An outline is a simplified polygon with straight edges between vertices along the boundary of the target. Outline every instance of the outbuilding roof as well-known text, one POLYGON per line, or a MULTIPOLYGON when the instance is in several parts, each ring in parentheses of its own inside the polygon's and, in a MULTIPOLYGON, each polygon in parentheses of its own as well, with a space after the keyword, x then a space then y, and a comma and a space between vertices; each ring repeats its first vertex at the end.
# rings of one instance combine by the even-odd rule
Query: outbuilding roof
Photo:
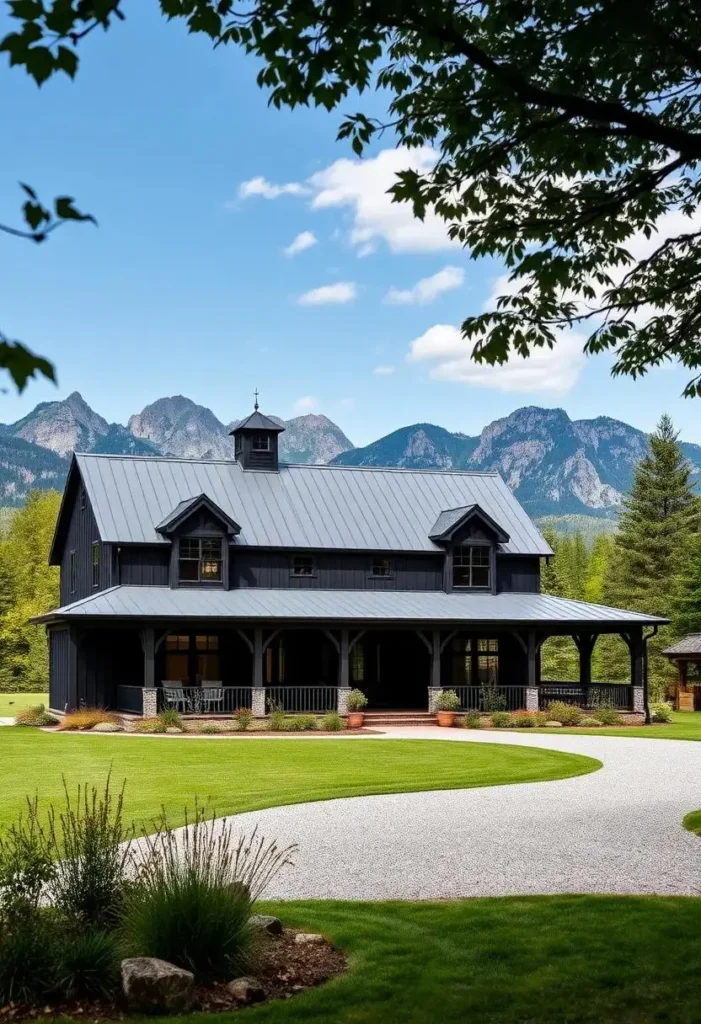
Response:
POLYGON ((155 528, 183 501, 204 493, 241 528, 235 545, 292 548, 423 552, 440 550, 428 536, 442 512, 477 504, 510 538, 498 548, 505 554, 550 555, 552 550, 498 473, 434 471, 280 464, 279 472, 245 471, 235 460, 191 460, 151 457, 76 454, 75 460, 88 494, 102 541, 116 543, 168 543, 155 528))
POLYGON ((697 657, 701 658, 701 633, 692 633, 683 638, 664 650, 662 653, 667 656, 672 657, 678 656, 683 657, 697 657))
POLYGON ((173 589, 165 587, 120 585, 57 609, 33 621, 63 619, 80 620, 96 618, 204 619, 261 620, 296 622, 371 622, 375 620, 398 623, 435 622, 461 625, 484 623, 527 624, 531 623, 568 624, 574 622, 618 626, 625 624, 662 624, 668 620, 640 613, 538 594, 513 593, 468 595, 431 591, 383 591, 245 588, 227 591, 219 589, 173 589))

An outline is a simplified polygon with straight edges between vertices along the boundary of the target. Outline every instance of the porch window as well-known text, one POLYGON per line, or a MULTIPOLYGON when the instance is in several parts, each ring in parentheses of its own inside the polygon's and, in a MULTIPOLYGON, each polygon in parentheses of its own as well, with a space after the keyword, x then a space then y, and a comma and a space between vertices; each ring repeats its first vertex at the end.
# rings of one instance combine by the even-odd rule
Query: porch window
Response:
POLYGON ((360 683, 364 681, 365 677, 365 665, 364 648, 359 640, 352 648, 350 654, 350 674, 352 683, 360 683))
POLYGON ((222 583, 222 540, 218 538, 181 538, 179 544, 179 581, 187 583, 222 583))
POLYGON ((493 686, 498 684, 498 658, 499 652, 498 639, 477 639, 469 637, 457 637, 451 641, 452 667, 451 677, 453 685, 480 686, 493 686))
POLYGON ((462 545, 455 548, 453 555, 453 586, 465 588, 491 588, 491 551, 488 546, 462 545))
POLYGON ((371 575, 374 577, 390 578, 393 574, 392 561, 387 556, 373 559, 371 575))
POLYGON ((95 541, 92 546, 92 588, 98 588, 100 583, 100 541, 95 541))
POLYGON ((497 684, 498 678, 498 639, 490 639, 488 640, 479 640, 477 646, 477 676, 478 684, 482 686, 492 686, 497 684))
POLYGON ((292 563, 292 575, 296 577, 310 577, 314 575, 314 559, 310 556, 294 556, 292 563))
POLYGON ((197 685, 220 681, 222 677, 219 650, 219 636, 214 634, 194 634, 169 634, 165 641, 165 678, 170 681, 178 681, 185 685, 197 685))
POLYGON ((269 434, 259 433, 252 435, 252 451, 261 452, 266 452, 270 450, 270 438, 269 434))

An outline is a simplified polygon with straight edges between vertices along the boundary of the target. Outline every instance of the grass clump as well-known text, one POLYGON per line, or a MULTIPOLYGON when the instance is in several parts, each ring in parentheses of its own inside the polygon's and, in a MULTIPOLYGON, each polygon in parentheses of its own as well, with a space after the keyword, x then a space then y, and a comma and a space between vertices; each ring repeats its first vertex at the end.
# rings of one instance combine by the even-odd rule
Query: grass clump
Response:
POLYGON ((35 706, 31 706, 19 709, 15 716, 14 721, 15 725, 20 726, 43 727, 57 725, 59 721, 57 717, 47 712, 44 704, 39 704, 35 706))
POLYGON ((467 712, 465 716, 464 723, 465 728, 470 729, 478 729, 482 727, 481 717, 478 711, 471 710, 467 712))
POLYGON ((199 727, 199 732, 204 735, 214 735, 218 734, 222 732, 222 728, 218 724, 211 722, 203 722, 199 727))
POLYGON ((595 710, 591 717, 595 718, 601 725, 612 726, 621 725, 623 721, 622 717, 615 708, 606 705, 602 705, 595 710))
POLYGON ((587 716, 580 719, 579 726, 583 728, 599 728, 602 726, 602 722, 597 718, 591 716, 587 716))
POLYGON ((574 726, 578 725, 582 716, 580 709, 574 705, 570 705, 562 701, 553 701, 548 704, 547 715, 547 721, 559 721, 563 726, 567 725, 574 726))
POLYGON ((669 724, 674 721, 673 710, 670 704, 666 702, 658 702, 650 705, 650 710, 653 723, 654 722, 669 724))
POLYGON ((254 718, 253 711, 249 708, 245 707, 241 707, 234 712, 233 719, 238 730, 243 731, 247 731, 252 725, 254 718))
POLYGON ((285 731, 287 724, 287 717, 283 709, 279 707, 274 707, 270 710, 269 717, 269 722, 268 722, 270 730, 278 732, 285 731))
POLYGON ((151 717, 145 717, 137 720, 132 727, 134 732, 147 734, 156 734, 165 733, 166 727, 159 715, 151 717))
POLYGON ((511 716, 509 712, 499 710, 493 712, 490 717, 491 725, 495 728, 507 728, 511 722, 511 716))
POLYGON ((344 727, 344 723, 342 717, 337 712, 333 711, 325 714, 321 721, 321 727, 323 731, 334 732, 342 731, 344 727))
POLYGON ((312 714, 298 714, 293 716, 288 720, 287 727, 290 731, 314 731, 317 727, 317 717, 312 714))
POLYGON ((184 730, 182 717, 179 711, 173 708, 169 708, 160 712, 158 716, 157 716, 165 729, 172 728, 177 728, 181 730, 184 730))
POLYGON ((58 726, 59 731, 86 731, 101 723, 123 724, 121 718, 117 715, 100 708, 80 708, 65 714, 58 726))

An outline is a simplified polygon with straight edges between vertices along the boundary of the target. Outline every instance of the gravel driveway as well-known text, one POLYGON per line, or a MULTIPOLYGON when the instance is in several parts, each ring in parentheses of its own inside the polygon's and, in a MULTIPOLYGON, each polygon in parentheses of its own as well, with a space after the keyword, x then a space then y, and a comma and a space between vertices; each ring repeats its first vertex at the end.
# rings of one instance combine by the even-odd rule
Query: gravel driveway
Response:
POLYGON ((247 832, 257 823, 266 837, 300 845, 295 864, 274 882, 267 894, 272 898, 423 899, 520 894, 593 893, 698 895, 701 891, 701 839, 681 829, 683 814, 701 807, 701 743, 592 736, 486 734, 430 728, 386 729, 384 737, 526 745, 584 754, 600 759, 605 766, 597 772, 572 779, 486 788, 350 798, 278 808, 239 815, 236 823, 247 832))

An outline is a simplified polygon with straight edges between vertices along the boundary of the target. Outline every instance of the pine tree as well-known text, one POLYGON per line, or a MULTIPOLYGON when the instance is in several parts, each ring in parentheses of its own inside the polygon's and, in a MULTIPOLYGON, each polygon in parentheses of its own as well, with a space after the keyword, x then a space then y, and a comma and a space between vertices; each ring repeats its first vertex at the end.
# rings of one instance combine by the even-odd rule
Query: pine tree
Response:
MULTIPOLYGON (((573 578, 577 570, 575 559, 577 549, 569 535, 561 536, 550 528, 545 530, 543 535, 555 554, 541 570, 541 592, 552 596, 563 597, 575 597, 573 578)), ((579 677, 578 652, 571 637, 563 636, 555 636, 547 639, 541 649, 541 676, 543 680, 560 681, 576 681, 579 677)))
POLYGON ((696 537, 689 560, 678 581, 675 596, 672 603, 672 613, 673 617, 672 626, 675 634, 680 637, 690 633, 701 632, 701 537, 696 537))
MULTIPOLYGON (((633 490, 625 501, 605 587, 606 604, 662 616, 670 616, 674 583, 688 558, 701 523, 701 503, 690 482, 690 467, 683 456, 670 418, 664 415, 650 439, 650 450, 636 468, 633 490)), ((660 697, 672 673, 660 651, 670 642, 671 630, 665 626, 649 644, 648 666, 651 692, 660 697)))

